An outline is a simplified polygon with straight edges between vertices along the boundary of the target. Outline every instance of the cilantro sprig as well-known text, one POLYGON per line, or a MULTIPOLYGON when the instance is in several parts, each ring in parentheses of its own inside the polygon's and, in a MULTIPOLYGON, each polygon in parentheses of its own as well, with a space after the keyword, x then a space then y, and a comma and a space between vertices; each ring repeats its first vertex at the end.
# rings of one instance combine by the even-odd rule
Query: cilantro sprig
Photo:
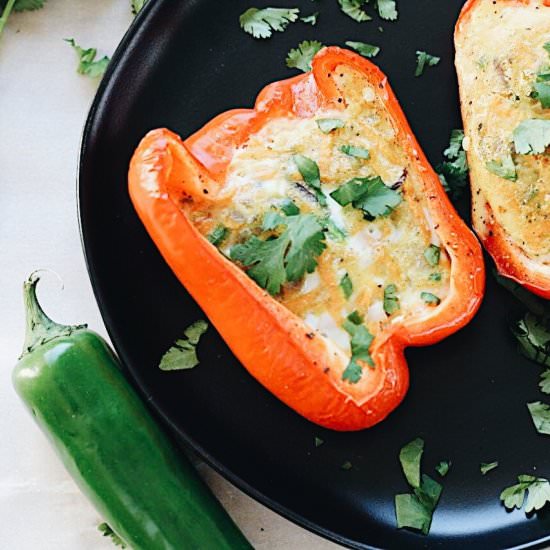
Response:
POLYGON ((546 479, 523 474, 518 476, 518 483, 507 488, 502 491, 500 498, 506 508, 511 509, 515 508, 520 509, 523 507, 526 514, 542 509, 550 500, 550 482, 546 479))
POLYGON ((311 62, 316 53, 322 49, 324 45, 320 42, 314 40, 310 41, 305 41, 299 42, 297 48, 292 49, 287 53, 286 64, 288 68, 296 68, 304 72, 311 71, 311 62))
POLYGON ((198 320, 185 329, 184 334, 184 338, 178 339, 170 349, 163 355, 159 364, 159 368, 164 371, 185 370, 193 368, 199 364, 196 349, 201 337, 206 331, 208 327, 208 323, 203 320, 198 320))
POLYGON ((390 215, 393 211, 402 201, 401 193, 385 185, 381 178, 377 176, 372 178, 354 178, 345 183, 329 195, 341 206, 346 206, 351 203, 353 207, 362 211, 365 219, 371 221, 378 217, 384 217, 390 215))
POLYGON ((435 56, 428 53, 424 51, 416 51, 417 60, 417 64, 415 72, 415 77, 419 77, 423 74, 426 67, 436 66, 440 61, 440 57, 435 56))
POLYGON ((542 154, 550 144, 550 120, 546 119, 527 119, 520 123, 513 132, 513 140, 516 153, 521 154, 528 155, 542 154))
POLYGON ((317 266, 317 259, 326 247, 323 227, 315 216, 311 214, 298 214, 287 216, 282 216, 274 212, 270 212, 264 217, 263 230, 273 232, 269 239, 263 240, 255 236, 251 237, 245 243, 233 246, 230 251, 231 259, 238 261, 248 268, 246 273, 263 288, 273 295, 277 295, 285 282, 294 282, 303 278, 306 273, 312 273, 317 266))
POLYGON ((109 56, 104 56, 100 59, 96 59, 97 52, 97 48, 91 48, 85 49, 80 46, 72 39, 64 39, 75 51, 78 57, 79 61, 77 68, 77 73, 88 76, 91 78, 96 78, 103 75, 110 61, 109 56))
POLYGON ((468 173, 469 169, 466 154, 463 147, 464 133, 462 129, 454 129, 451 133, 450 142, 448 148, 444 150, 443 154, 447 160, 439 164, 436 169, 443 187, 451 199, 455 200, 461 197, 468 183, 468 173))
POLYGON ((298 19, 299 13, 299 8, 277 8, 269 7, 262 9, 251 7, 240 15, 239 20, 241 28, 255 38, 259 39, 263 39, 271 37, 274 31, 280 32, 284 31, 289 24, 294 22, 298 19))

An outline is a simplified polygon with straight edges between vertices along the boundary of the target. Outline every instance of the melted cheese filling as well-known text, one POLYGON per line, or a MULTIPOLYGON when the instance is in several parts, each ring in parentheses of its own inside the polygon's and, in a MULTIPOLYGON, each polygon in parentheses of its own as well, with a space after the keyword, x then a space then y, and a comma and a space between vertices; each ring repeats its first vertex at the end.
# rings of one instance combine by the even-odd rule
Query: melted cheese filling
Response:
POLYGON ((457 52, 457 65, 460 69, 462 99, 467 138, 465 146, 478 161, 471 164, 473 180, 488 201, 496 220, 516 244, 530 256, 544 262, 550 262, 550 158, 546 155, 512 155, 517 169, 517 181, 509 181, 487 171, 485 163, 500 160, 513 152, 513 131, 525 119, 550 119, 550 109, 543 109, 539 101, 531 97, 537 73, 545 66, 550 65, 550 56, 543 47, 550 39, 550 8, 543 6, 542 0, 532 0, 527 6, 514 2, 509 5, 495 7, 492 0, 481 0, 471 15, 457 52))
POLYGON ((299 282, 285 284, 281 293, 274 297, 342 350, 349 354, 350 337, 342 326, 347 315, 357 309, 365 318, 365 324, 374 336, 391 322, 402 321, 410 316, 430 314, 434 309, 421 298, 421 292, 429 292, 444 300, 449 291, 450 261, 443 249, 438 267, 430 266, 423 254, 430 244, 440 244, 427 212, 426 198, 421 191, 420 174, 399 145, 396 131, 384 105, 366 79, 350 67, 340 67, 335 80, 347 102, 343 109, 318 112, 314 118, 289 117, 272 119, 236 151, 228 168, 224 189, 233 194, 230 206, 191 209, 189 215, 200 231, 207 236, 219 223, 230 229, 229 237, 221 244, 220 250, 228 256, 231 247, 257 233, 265 213, 271 208, 280 208, 286 198, 293 200, 303 213, 313 213, 324 217, 329 213, 332 221, 346 236, 340 239, 326 238, 327 249, 318 257, 318 267, 299 282), (379 175, 388 187, 401 181, 402 201, 389 216, 366 221, 361 212, 350 205, 342 208, 328 194, 353 177, 371 177, 379 175), (308 191, 292 159, 293 154, 306 155, 319 165, 323 192, 327 197, 327 208, 322 208, 308 191), (390 284, 396 285, 401 309, 389 317, 383 310, 384 288, 390 284), (339 148, 347 143, 370 150, 370 159, 364 160, 345 155, 339 148), (345 122, 344 127, 327 134, 319 130, 316 119, 337 118, 345 122), (339 283, 347 272, 353 283, 353 293, 347 300, 339 283))

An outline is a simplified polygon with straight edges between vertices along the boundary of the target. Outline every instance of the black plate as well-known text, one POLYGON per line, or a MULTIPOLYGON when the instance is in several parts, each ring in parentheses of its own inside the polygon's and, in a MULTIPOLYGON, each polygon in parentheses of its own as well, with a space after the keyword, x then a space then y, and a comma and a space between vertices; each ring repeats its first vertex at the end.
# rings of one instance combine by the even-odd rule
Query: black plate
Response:
MULTIPOLYGON (((82 234, 91 279, 107 327, 120 356, 147 399, 179 436, 233 483, 283 515, 331 539, 354 547, 413 548, 484 548, 524 547, 550 539, 550 514, 543 512, 527 518, 522 511, 506 512, 499 501, 499 493, 522 473, 550 474, 549 441, 534 432, 525 403, 542 398, 537 389, 538 368, 518 355, 507 324, 519 310, 518 303, 489 276, 486 298, 479 314, 468 327, 439 345, 407 351, 412 385, 404 403, 382 424, 361 433, 335 433, 316 427, 287 408, 251 378, 212 328, 200 346, 202 364, 193 371, 167 374, 156 369, 159 358, 189 323, 204 315, 168 269, 132 210, 126 188, 127 163, 140 139, 149 129, 165 125, 185 137, 220 112, 232 107, 250 106, 265 83, 295 74, 284 66, 285 53, 304 39, 318 39, 327 44, 343 44, 346 39, 378 43, 383 50, 376 60, 388 76, 423 147, 434 165, 440 160, 451 129, 460 126, 456 81, 453 69, 452 31, 462 0, 399 0, 399 22, 374 21, 358 24, 339 12, 336 1, 278 0, 274 5, 301 6, 303 13, 322 11, 316 28, 298 22, 269 40, 257 41, 239 29, 238 15, 251 5, 250 0, 153 0, 134 24, 115 55, 89 115, 82 144, 79 197, 82 234), (426 440, 423 470, 430 473, 440 459, 453 461, 429 537, 396 529, 393 496, 408 489, 397 460, 400 447, 418 435, 426 440), (424 50, 442 57, 439 67, 427 69, 424 77, 414 78, 415 50, 424 50), (499 468, 482 478, 479 462, 500 461, 499 468), (339 467, 349 459, 354 469, 345 472, 339 467), (314 448, 314 435, 325 440, 324 446, 314 448)), ((467 215, 466 200, 459 208, 467 215)))

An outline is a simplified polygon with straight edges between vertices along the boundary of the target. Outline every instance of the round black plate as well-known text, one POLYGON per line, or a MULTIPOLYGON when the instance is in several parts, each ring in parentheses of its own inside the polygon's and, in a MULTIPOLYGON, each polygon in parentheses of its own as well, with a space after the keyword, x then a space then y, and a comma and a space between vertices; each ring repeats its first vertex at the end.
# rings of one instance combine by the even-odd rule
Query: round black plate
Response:
MULTIPOLYGON (((378 20, 358 24, 341 13, 335 0, 279 0, 273 4, 300 7, 304 15, 320 9, 321 13, 317 27, 297 23, 268 40, 257 41, 239 29, 238 15, 255 3, 248 0, 151 0, 120 45, 89 114, 81 151, 79 196, 82 235, 92 283, 107 327, 118 352, 141 391, 179 437, 240 488, 287 517, 323 535, 353 547, 479 549, 529 546, 550 538, 550 513, 543 512, 527 518, 523 511, 507 512, 499 502, 500 491, 522 473, 550 474, 550 442, 533 429, 525 403, 542 398, 537 389, 538 368, 518 355, 507 325, 520 308, 511 296, 496 284, 489 270, 486 298, 479 314, 468 327, 439 345, 407 351, 412 385, 404 402, 384 423, 361 433, 333 433, 303 420, 259 385, 235 359, 213 328, 200 344, 201 366, 189 372, 163 373, 156 367, 160 357, 187 325, 204 315, 167 267, 141 225, 128 198, 126 177, 129 160, 141 137, 151 128, 167 126, 185 137, 223 110, 251 105, 264 84, 296 74, 284 65, 287 51, 306 38, 342 45, 346 39, 377 43, 382 49, 376 60, 389 77, 416 134, 433 164, 439 162, 452 128, 461 126, 453 64, 452 31, 462 0, 399 0, 399 21, 391 23, 378 20), (397 459, 400 447, 418 435, 427 443, 422 469, 430 474, 439 460, 452 460, 451 472, 441 482, 445 488, 428 537, 396 528, 393 495, 408 490, 397 459), (416 49, 441 56, 441 63, 420 78, 414 78, 416 49), (479 462, 500 461, 499 468, 482 478, 479 462), (350 471, 340 469, 345 460, 354 464, 350 471), (314 447, 315 435, 325 440, 323 446, 314 447)), ((467 216, 466 199, 459 209, 467 216)))

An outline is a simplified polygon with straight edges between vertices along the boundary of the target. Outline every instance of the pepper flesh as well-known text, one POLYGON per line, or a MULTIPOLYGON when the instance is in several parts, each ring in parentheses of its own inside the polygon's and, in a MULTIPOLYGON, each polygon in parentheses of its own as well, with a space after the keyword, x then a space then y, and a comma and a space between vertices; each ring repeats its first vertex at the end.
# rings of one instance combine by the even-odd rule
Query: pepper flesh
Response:
POLYGON ((32 278, 24 284, 28 326, 24 352, 13 374, 13 382, 16 390, 40 427, 53 445, 67 469, 82 490, 116 534, 134 550, 176 550, 188 548, 252 549, 249 544, 185 458, 176 453, 175 449, 153 420, 141 400, 126 380, 114 355, 103 339, 83 326, 74 327, 58 325, 45 316, 36 299, 35 289, 38 279, 32 278))
MULTIPOLYGON (((472 217, 474 227, 485 248, 495 262, 499 274, 515 281, 534 293, 546 299, 550 299, 550 273, 548 265, 541 266, 515 243, 511 241, 510 237, 503 227, 496 219, 492 208, 484 194, 479 190, 474 190, 475 182, 470 171, 470 178, 472 185, 472 217)), ((462 47, 463 41, 462 35, 466 32, 468 24, 474 12, 481 4, 481 0, 468 0, 463 6, 455 27, 455 48, 458 53, 462 47)), ((491 7, 497 17, 499 9, 525 6, 529 6, 533 0, 495 0, 491 7)), ((465 132, 469 134, 468 119, 466 115, 465 102, 461 101, 465 132)), ((462 77, 458 62, 457 69, 460 89, 462 77)), ((542 0, 542 6, 550 7, 550 0, 542 0)), ((467 151, 470 165, 472 165, 471 152, 467 151)))
POLYGON ((132 159, 129 172, 129 190, 132 201, 149 234, 175 274, 202 308, 235 354, 251 374, 280 399, 309 420, 334 430, 359 430, 380 422, 401 402, 408 388, 409 376, 403 348, 437 342, 465 325, 477 311, 484 291, 484 269, 479 243, 457 215, 416 140, 383 73, 369 61, 347 50, 329 46, 314 56, 311 72, 268 85, 258 96, 254 109, 237 109, 221 114, 183 142, 178 136, 166 129, 153 130, 141 142, 132 159), (376 336, 370 350, 376 366, 364 383, 351 385, 330 374, 342 367, 331 353, 329 342, 321 336, 310 337, 311 329, 298 317, 270 296, 202 236, 181 207, 182 201, 209 202, 231 200, 222 194, 226 171, 235 150, 270 120, 282 116, 311 117, 323 107, 337 108, 343 100, 330 72, 343 63, 363 73, 377 90, 394 122, 402 148, 421 172, 431 218, 451 260, 451 282, 449 294, 436 313, 394 324, 376 336))

